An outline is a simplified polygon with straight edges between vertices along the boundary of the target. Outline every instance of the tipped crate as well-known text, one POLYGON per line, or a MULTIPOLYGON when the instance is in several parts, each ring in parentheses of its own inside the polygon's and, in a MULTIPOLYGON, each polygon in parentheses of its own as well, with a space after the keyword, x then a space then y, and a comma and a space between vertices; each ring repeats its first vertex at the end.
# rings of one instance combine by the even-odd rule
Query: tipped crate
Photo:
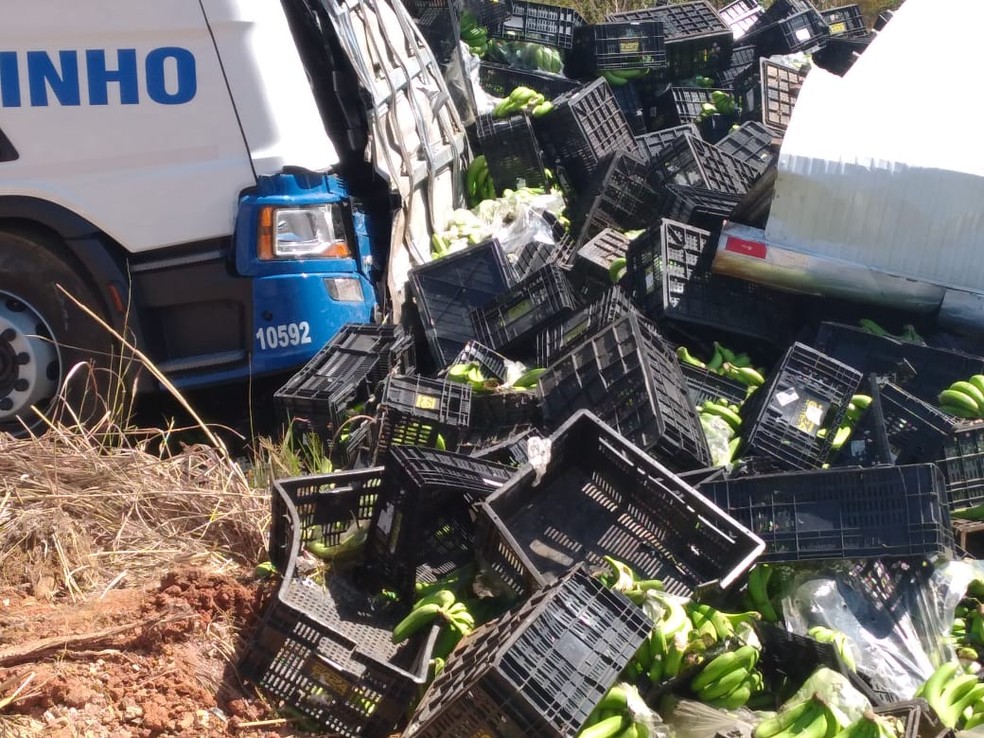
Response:
POLYGON ((719 231, 724 220, 730 217, 740 201, 741 196, 703 188, 670 184, 661 189, 660 203, 657 213, 662 218, 689 225, 712 232, 719 231))
POLYGON ((813 343, 816 349, 867 374, 873 373, 893 383, 931 405, 938 405, 938 394, 955 381, 964 380, 976 374, 984 374, 984 357, 974 356, 954 351, 929 347, 888 337, 877 336, 858 327, 832 322, 822 322, 813 343))
POLYGON ((842 423, 851 397, 857 393, 863 375, 857 370, 798 342, 788 349, 781 362, 741 408, 742 426, 742 457, 762 456, 786 469, 808 469, 822 466, 832 455, 832 445, 837 429, 842 423))
POLYGON ((754 167, 725 153, 712 144, 690 134, 683 134, 664 149, 651 165, 656 181, 662 185, 673 184, 703 188, 735 195, 744 195, 759 175, 754 167))
POLYGON ((604 567, 602 556, 609 555, 629 564, 640 577, 660 579, 669 593, 687 596, 718 586, 725 589, 750 566, 763 549, 763 542, 702 497, 693 488, 590 412, 577 412, 549 437, 549 457, 541 476, 531 465, 524 466, 498 491, 482 502, 476 529, 476 549, 481 567, 506 591, 527 597, 580 563, 604 567))
POLYGON ((625 117, 633 135, 637 136, 646 133, 645 117, 642 100, 634 80, 630 80, 627 84, 610 87, 620 109, 625 117))
POLYGON ((522 187, 547 188, 548 184, 537 140, 528 116, 524 113, 496 121, 491 114, 479 115, 476 120, 476 130, 480 147, 491 155, 487 156, 489 174, 499 194, 508 189, 516 190, 522 187))
POLYGON ((730 90, 718 88, 688 87, 669 87, 656 97, 651 119, 648 126, 652 129, 664 129, 690 123, 696 123, 701 114, 703 104, 712 102, 712 93, 716 91, 722 91, 730 94, 730 90))
POLYGON ((708 1, 700 0, 696 2, 674 3, 638 10, 617 12, 606 16, 609 21, 633 21, 652 20, 662 22, 665 39, 666 61, 666 78, 671 79, 684 79, 700 74, 711 74, 724 67, 730 57, 734 39, 731 29, 708 1))
POLYGON ((557 265, 549 265, 537 271, 508 291, 472 314, 475 330, 481 341, 492 348, 521 357, 533 356, 536 334, 550 325, 566 318, 578 307, 578 302, 565 272, 557 265))
POLYGON ((762 121, 768 128, 781 132, 785 132, 801 87, 806 77, 801 71, 762 58, 760 68, 760 77, 762 89, 762 121))
POLYGON ((512 15, 512 0, 463 0, 463 11, 470 13, 474 16, 480 26, 493 27, 503 23, 512 15))
POLYGON ((744 280, 712 273, 710 267, 714 249, 708 231, 665 219, 658 228, 652 228, 631 242, 626 258, 628 274, 635 302, 651 318, 665 322, 686 335, 695 330, 739 336, 777 347, 786 346, 792 336, 791 301, 787 295, 744 280))
POLYGON ((586 77, 605 70, 636 69, 658 69, 666 65, 666 51, 664 47, 664 25, 657 20, 647 19, 643 20, 623 20, 583 26, 575 29, 573 47, 565 62, 565 68, 571 76, 586 77))
POLYGON ((869 34, 860 8, 856 3, 820 11, 822 17, 826 23, 831 37, 852 38, 864 38, 869 34))
POLYGON ((415 18, 415 23, 429 46, 438 64, 443 65, 449 63, 457 49, 460 30, 457 11, 451 8, 448 3, 444 3, 423 7, 415 18))
POLYGON ((675 355, 654 325, 634 312, 629 312, 602 329, 550 366, 540 377, 539 388, 543 401, 544 420, 548 428, 557 428, 573 413, 581 409, 590 410, 633 443, 654 456, 672 469, 682 471, 711 465, 711 458, 697 413, 687 394, 686 384, 675 355))
POLYGON ((578 286, 581 297, 589 299, 603 294, 612 287, 611 270, 617 260, 624 259, 630 240, 620 232, 612 229, 604 229, 579 249, 573 272, 574 280, 578 286))
POLYGON ((527 450, 527 440, 537 432, 532 428, 528 428, 476 449, 471 454, 472 456, 516 468, 529 461, 527 450))
POLYGON ((367 584, 375 588, 393 590, 407 608, 415 601, 415 582, 434 582, 473 561, 474 507, 510 478, 514 470, 503 465, 459 454, 412 446, 392 447, 386 457, 380 496, 367 532, 363 575, 367 584))
POLYGON ((776 474, 702 483, 699 491, 764 540, 767 547, 760 560, 772 562, 842 559, 935 557, 952 555, 953 541, 944 480, 935 464, 823 470, 776 474))
POLYGON ((622 595, 608 589, 587 573, 577 568, 555 584, 539 592, 495 622, 482 626, 466 639, 428 690, 404 735, 408 738, 471 738, 479 736, 510 736, 516 738, 561 738, 576 735, 647 636, 652 625, 639 608, 622 595))
POLYGON ((717 402, 724 398, 729 404, 741 405, 745 401, 747 394, 747 386, 737 381, 711 371, 684 362, 680 362, 681 369, 686 383, 687 392, 695 408, 707 401, 717 402))
POLYGON ((764 8, 755 0, 737 0, 718 10, 720 16, 732 31, 735 40, 742 38, 764 13, 764 8))
POLYGON ((650 160, 656 160, 662 151, 684 134, 688 134, 697 137, 701 134, 693 123, 687 123, 681 125, 647 133, 636 138, 641 151, 645 153, 650 160))
POLYGON ((489 27, 490 36, 511 40, 528 41, 549 45, 562 49, 570 49, 573 45, 575 29, 585 24, 583 16, 571 9, 525 0, 512 0, 512 14, 499 26, 489 27))
POLYGON ((811 60, 813 64, 834 74, 842 76, 849 70, 860 56, 867 48, 873 36, 866 37, 832 37, 825 43, 824 47, 813 54, 811 60))
POLYGON ((448 380, 437 380, 414 376, 402 376, 394 375, 387 378, 381 388, 379 406, 381 429, 376 451, 377 459, 385 458, 385 454, 392 445, 412 445, 434 447, 442 446, 455 451, 470 425, 472 392, 469 386, 448 380))
POLYGON ((467 341, 476 338, 470 317, 470 309, 481 307, 511 287, 515 280, 513 271, 507 261, 497 240, 491 239, 482 243, 411 269, 409 273, 409 283, 417 305, 426 338, 435 362, 440 367, 446 366, 461 350, 467 341))
POLYGON ((551 99, 578 88, 580 83, 562 76, 538 71, 521 69, 505 65, 482 61, 479 67, 479 84, 486 93, 498 98, 506 98, 515 87, 525 86, 551 99))
POLYGON ((535 121, 534 126, 548 160, 556 163, 559 176, 563 175, 565 188, 576 193, 589 189, 595 174, 609 157, 619 151, 637 152, 636 143, 631 130, 607 82, 600 78, 553 100, 554 109, 535 121))
POLYGON ((320 585, 310 581, 298 568, 302 545, 312 542, 332 546, 351 536, 354 522, 365 524, 375 505, 381 469, 368 470, 276 481, 273 486, 270 558, 283 574, 283 580, 257 626, 239 667, 240 674, 270 699, 288 706, 335 736, 386 738, 402 728, 427 679, 429 663, 439 629, 435 626, 422 630, 398 646, 392 643, 391 631, 407 612, 405 608, 361 587, 348 573, 335 572, 320 585))
POLYGON ((960 422, 951 434, 944 441, 942 454, 938 462, 946 480, 951 508, 955 510, 984 504, 984 422, 976 421, 971 423, 960 422))
POLYGON ((317 354, 274 393, 274 403, 279 415, 303 432, 314 432, 322 441, 329 442, 348 415, 357 414, 359 407, 368 401, 376 385, 393 370, 408 371, 413 369, 415 362, 412 338, 398 325, 380 325, 346 324, 317 354))
POLYGON ((582 342, 593 336, 596 332, 613 322, 617 318, 634 310, 628 297, 620 286, 612 286, 606 292, 562 323, 553 326, 541 332, 537 339, 537 366, 548 367, 582 342))
POLYGON ((615 153, 605 167, 599 170, 596 182, 580 197, 572 211, 572 228, 580 232, 576 245, 581 246, 606 229, 631 230, 644 228, 651 220, 658 201, 658 194, 646 162, 638 154, 625 151, 615 153))
POLYGON ((862 387, 862 392, 870 392, 873 399, 872 405, 856 425, 849 440, 838 455, 838 465, 852 464, 866 466, 882 463, 903 465, 907 464, 933 462, 941 458, 945 442, 951 437, 957 424, 955 420, 935 407, 921 400, 890 383, 873 389, 862 387))
POLYGON ((761 173, 777 158, 778 148, 775 144, 775 138, 773 133, 760 123, 753 121, 749 121, 740 125, 738 129, 731 132, 715 145, 718 149, 728 155, 754 168, 757 173, 761 173))
POLYGON ((903 724, 902 738, 953 738, 954 732, 942 724, 932 707, 924 699, 915 699, 876 706, 873 711, 877 715, 899 718, 903 724))
POLYGON ((759 53, 764 57, 779 54, 791 54, 810 50, 822 46, 829 37, 829 28, 818 11, 812 9, 792 15, 773 25, 758 31, 752 29, 744 40, 754 45, 759 53))

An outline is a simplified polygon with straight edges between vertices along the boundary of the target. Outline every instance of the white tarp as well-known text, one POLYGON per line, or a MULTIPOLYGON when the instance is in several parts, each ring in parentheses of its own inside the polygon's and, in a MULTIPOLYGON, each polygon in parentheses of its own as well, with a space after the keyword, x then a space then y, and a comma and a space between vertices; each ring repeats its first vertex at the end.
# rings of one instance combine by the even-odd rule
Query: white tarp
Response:
POLYGON ((781 149, 775 193, 766 230, 766 240, 807 255, 857 264, 890 274, 948 287, 984 292, 984 147, 979 144, 984 101, 974 84, 984 23, 984 0, 907 0, 843 79, 816 68, 810 71, 800 93, 781 149))

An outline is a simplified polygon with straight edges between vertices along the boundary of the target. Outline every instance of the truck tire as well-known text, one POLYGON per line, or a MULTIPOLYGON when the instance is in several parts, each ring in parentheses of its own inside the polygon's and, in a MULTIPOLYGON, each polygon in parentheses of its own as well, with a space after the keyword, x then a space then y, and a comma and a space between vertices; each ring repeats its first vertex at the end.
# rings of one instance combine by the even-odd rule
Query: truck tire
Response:
POLYGON ((59 397, 64 397, 69 408, 83 421, 90 420, 94 413, 103 413, 106 404, 98 397, 107 398, 115 380, 112 371, 113 337, 57 288, 57 284, 104 319, 106 312, 100 299, 85 279, 56 254, 52 243, 42 235, 21 231, 0 231, 0 431, 19 437, 42 431, 46 426, 31 405, 50 417, 59 397), (94 371, 78 373, 61 393, 66 376, 78 362, 89 362, 94 371))

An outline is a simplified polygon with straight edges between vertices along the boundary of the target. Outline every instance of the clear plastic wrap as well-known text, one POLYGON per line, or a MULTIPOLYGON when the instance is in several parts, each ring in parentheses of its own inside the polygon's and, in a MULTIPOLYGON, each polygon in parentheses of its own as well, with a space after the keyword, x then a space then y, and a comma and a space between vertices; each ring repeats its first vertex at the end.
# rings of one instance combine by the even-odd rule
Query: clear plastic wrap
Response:
POLYGON ((872 706, 868 698, 854 687, 846 677, 839 673, 825 667, 816 670, 800 688, 780 709, 797 704, 817 694, 831 709, 841 726, 846 726, 860 719, 872 706))
POLYGON ((699 417, 711 456, 713 465, 720 466, 730 461, 731 455, 729 444, 734 435, 734 431, 723 418, 700 412, 699 417))
POLYGON ((495 40, 490 46, 487 57, 490 61, 508 65, 514 68, 563 76, 564 68, 560 50, 550 46, 533 42, 495 40))
POLYGON ((836 562, 802 569, 797 572, 790 595, 781 601, 786 625, 791 632, 806 635, 810 627, 818 625, 841 631, 851 641, 859 672, 869 678, 875 690, 901 700, 910 699, 916 690, 940 664, 954 657, 954 651, 948 640, 956 606, 963 597, 969 582, 984 573, 981 562, 951 562, 939 565, 870 560, 836 562))
POLYGON ((719 733, 742 738, 750 738, 755 726, 763 717, 745 708, 735 711, 727 711, 711 707, 698 701, 668 695, 659 703, 659 711, 670 730, 674 738, 713 738, 719 733))

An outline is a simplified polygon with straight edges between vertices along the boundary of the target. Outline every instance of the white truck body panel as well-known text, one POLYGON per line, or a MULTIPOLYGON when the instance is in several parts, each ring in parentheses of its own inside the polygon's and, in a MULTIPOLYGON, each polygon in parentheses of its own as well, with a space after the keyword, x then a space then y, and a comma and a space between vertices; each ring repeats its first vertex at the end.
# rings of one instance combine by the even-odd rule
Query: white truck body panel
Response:
POLYGON ((974 93, 960 70, 974 67, 984 15, 984 4, 974 0, 907 0, 843 79, 815 67, 806 77, 782 144, 770 214, 764 233, 730 224, 723 230, 715 261, 715 270, 791 289, 849 296, 879 302, 904 302, 915 307, 938 306, 948 288, 984 293, 984 151, 969 134, 984 111, 984 99, 974 93), (765 243, 766 250, 734 248, 735 239, 765 243))
POLYGON ((83 217, 134 253, 232 234, 238 191, 255 183, 256 174, 271 173, 289 164, 321 171, 338 160, 323 127, 279 3, 242 0, 169 0, 91 0, 83 6, 69 0, 7 0, 4 11, 19 22, 0 26, 0 52, 10 52, 0 73, 0 127, 18 150, 19 159, 1 164, 0 195, 27 195, 58 204, 83 217), (104 61, 105 78, 89 62, 88 50, 95 50, 104 61), (71 71, 77 63, 77 83, 72 84, 71 71), (135 53, 135 66, 127 66, 129 53, 135 53))

